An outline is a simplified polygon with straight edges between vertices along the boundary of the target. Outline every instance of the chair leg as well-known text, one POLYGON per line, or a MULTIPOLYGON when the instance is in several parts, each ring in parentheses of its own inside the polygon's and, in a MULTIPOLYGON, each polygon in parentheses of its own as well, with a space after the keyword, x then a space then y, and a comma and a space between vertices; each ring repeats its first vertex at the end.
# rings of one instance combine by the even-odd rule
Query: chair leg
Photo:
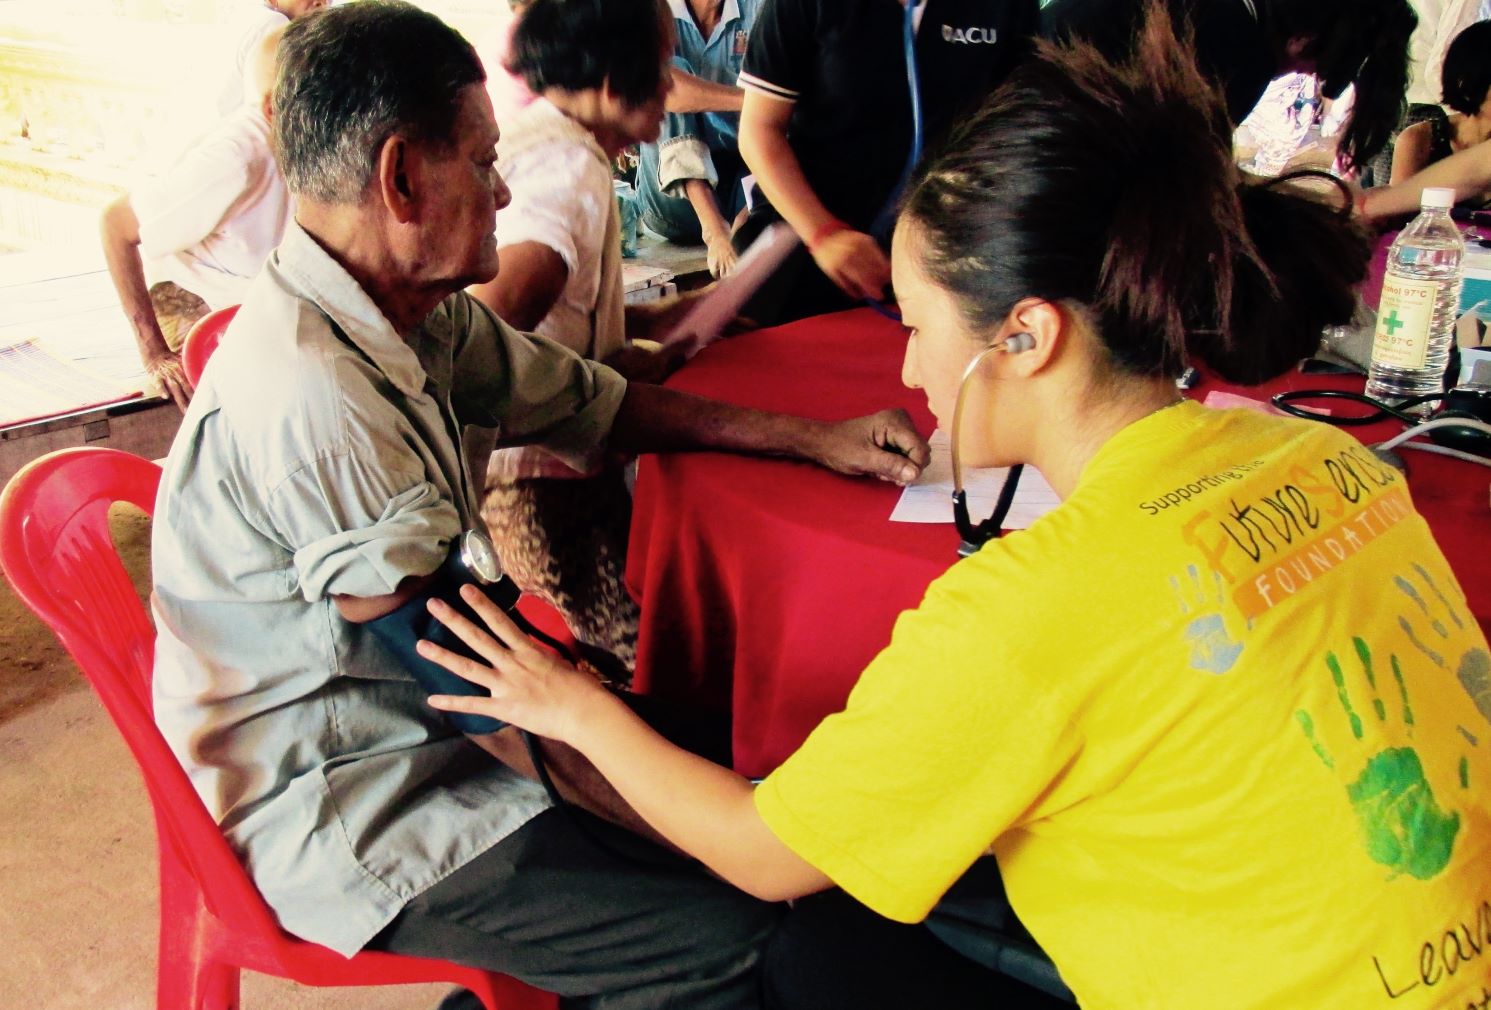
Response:
POLYGON ((163 848, 160 864, 160 928, 158 954, 157 1010, 239 1010, 239 968, 219 961, 203 950, 205 908, 195 883, 163 848))
POLYGON ((239 987, 240 971, 237 967, 217 962, 199 965, 196 974, 196 989, 193 1002, 189 1005, 192 1010, 240 1010, 240 996, 239 987))

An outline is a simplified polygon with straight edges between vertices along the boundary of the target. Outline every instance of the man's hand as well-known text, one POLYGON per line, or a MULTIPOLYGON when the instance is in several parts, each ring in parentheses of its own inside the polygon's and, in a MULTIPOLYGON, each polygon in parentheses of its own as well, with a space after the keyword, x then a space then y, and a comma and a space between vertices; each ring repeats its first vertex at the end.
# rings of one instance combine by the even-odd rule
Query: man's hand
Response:
POLYGON ((849 475, 871 475, 903 486, 915 479, 930 460, 930 448, 916 431, 904 409, 893 409, 828 425, 823 430, 822 438, 807 449, 807 457, 829 469, 849 475))
POLYGON ((649 340, 631 342, 607 357, 604 363, 630 381, 653 383, 661 383, 684 362, 682 345, 665 347, 649 340))
POLYGON ((178 353, 163 350, 146 356, 145 371, 150 378, 160 389, 163 394, 170 397, 180 410, 185 411, 191 399, 194 389, 185 372, 178 353))
POLYGON ((734 268, 737 260, 737 255, 728 233, 717 232, 704 235, 707 251, 708 268, 712 276, 717 279, 722 278, 734 268))
POLYGON ((881 299, 891 278, 890 261, 872 236, 846 228, 821 239, 811 250, 815 261, 824 274, 849 296, 856 299, 881 299))
POLYGON ((625 324, 627 337, 633 340, 660 340, 667 336, 692 308, 697 300, 703 297, 712 289, 712 284, 701 288, 670 297, 635 305, 628 305, 625 309, 625 324))

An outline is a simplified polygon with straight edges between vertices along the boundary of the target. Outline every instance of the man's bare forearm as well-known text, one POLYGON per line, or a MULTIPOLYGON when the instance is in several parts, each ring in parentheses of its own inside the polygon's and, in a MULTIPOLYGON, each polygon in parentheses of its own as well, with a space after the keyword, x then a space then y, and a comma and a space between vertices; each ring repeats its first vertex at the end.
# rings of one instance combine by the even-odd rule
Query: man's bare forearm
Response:
POLYGON ((781 216, 805 242, 835 220, 808 183, 785 132, 791 105, 752 94, 753 109, 742 118, 739 146, 742 157, 755 176, 757 185, 781 216))
POLYGON ((1423 189, 1437 187, 1454 189, 1457 201, 1470 199, 1491 190, 1491 145, 1483 143, 1467 149, 1432 164, 1402 182, 1385 187, 1374 187, 1363 192, 1361 214, 1370 221, 1409 215, 1419 210, 1423 189))
POLYGON ((715 192, 705 179, 690 179, 685 182, 685 194, 701 226, 701 235, 707 243, 713 238, 729 237, 730 227, 720 211, 715 192))
POLYGON ((685 451, 705 449, 768 455, 794 455, 816 460, 819 443, 829 427, 828 423, 740 407, 659 386, 636 383, 630 384, 611 431, 610 446, 628 453, 685 451))
POLYGON ((100 235, 108 271, 123 309, 131 325, 143 361, 147 363, 152 356, 170 352, 151 303, 139 249, 138 223, 127 197, 121 197, 106 209, 101 220, 100 235))
POLYGON ((673 113, 718 112, 740 112, 744 95, 741 89, 730 84, 723 84, 707 80, 675 68, 673 72, 674 87, 666 99, 666 111, 673 113))

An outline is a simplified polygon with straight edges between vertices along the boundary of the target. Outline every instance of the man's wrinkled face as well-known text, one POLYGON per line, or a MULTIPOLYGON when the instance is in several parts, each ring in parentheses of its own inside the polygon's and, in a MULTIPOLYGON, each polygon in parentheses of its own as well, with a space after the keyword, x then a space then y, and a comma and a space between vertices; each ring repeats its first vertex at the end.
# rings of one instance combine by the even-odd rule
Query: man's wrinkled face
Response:
POLYGON ((422 193, 422 281, 450 281, 453 290, 491 279, 497 272, 498 260, 494 226, 496 212, 510 203, 510 193, 496 169, 496 145, 499 133, 485 85, 473 84, 463 90, 454 132, 454 143, 447 149, 430 154, 426 192, 422 193))

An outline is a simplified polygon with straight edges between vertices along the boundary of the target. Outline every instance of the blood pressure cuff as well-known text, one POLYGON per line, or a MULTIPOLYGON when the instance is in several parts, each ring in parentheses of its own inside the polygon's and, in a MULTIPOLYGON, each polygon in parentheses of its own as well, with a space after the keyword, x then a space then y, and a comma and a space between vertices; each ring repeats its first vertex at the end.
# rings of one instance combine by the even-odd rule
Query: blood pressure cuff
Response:
MULTIPOLYGON (((483 662, 477 654, 429 612, 427 604, 431 598, 439 598, 481 628, 484 623, 458 594, 463 580, 447 565, 442 566, 426 589, 392 612, 365 625, 379 642, 383 644, 428 694, 463 695, 484 695, 483 689, 419 655, 415 644, 421 639, 426 639, 454 653, 483 662)), ((463 713, 443 712, 444 717, 462 733, 473 735, 493 733, 508 724, 489 717, 463 713)), ((495 583, 477 586, 505 612, 512 612, 521 593, 509 578, 504 577, 495 583)))

